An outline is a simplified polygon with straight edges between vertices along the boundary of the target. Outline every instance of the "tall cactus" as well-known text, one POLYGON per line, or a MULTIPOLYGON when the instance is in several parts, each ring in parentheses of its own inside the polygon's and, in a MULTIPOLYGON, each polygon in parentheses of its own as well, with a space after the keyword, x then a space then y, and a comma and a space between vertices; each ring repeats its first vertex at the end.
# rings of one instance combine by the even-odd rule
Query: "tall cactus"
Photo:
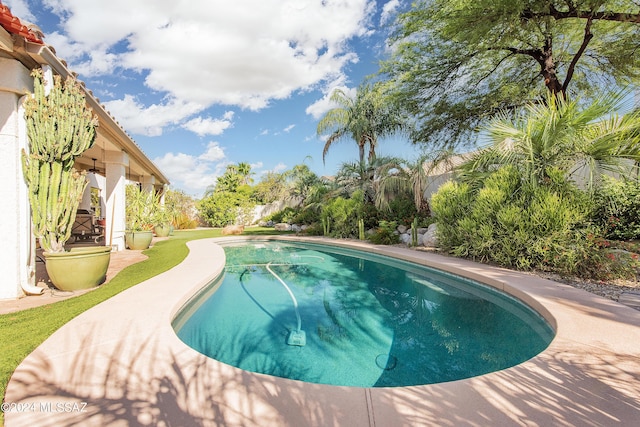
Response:
POLYGON ((411 227, 411 245, 414 247, 418 246, 418 234, 417 230, 418 226, 418 218, 414 216, 411 227))
POLYGON ((35 234, 44 250, 50 252, 63 252, 65 243, 70 237, 78 206, 86 185, 86 172, 79 172, 73 167, 75 159, 94 144, 98 122, 97 118, 86 104, 85 98, 78 84, 70 77, 63 83, 59 76, 55 76, 53 86, 46 96, 42 70, 34 70, 32 74, 34 78, 34 92, 24 103, 29 152, 22 151, 23 174, 29 189, 29 197, 35 234))

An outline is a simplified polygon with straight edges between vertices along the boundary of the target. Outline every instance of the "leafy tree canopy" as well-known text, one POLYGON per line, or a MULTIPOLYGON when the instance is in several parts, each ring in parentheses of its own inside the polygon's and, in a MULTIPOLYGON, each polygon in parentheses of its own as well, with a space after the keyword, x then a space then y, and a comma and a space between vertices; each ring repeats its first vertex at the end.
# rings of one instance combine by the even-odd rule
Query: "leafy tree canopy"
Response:
POLYGON ((466 139, 472 139, 477 126, 500 111, 513 111, 528 102, 537 101, 544 92, 561 93, 571 96, 579 94, 586 98, 595 96, 602 87, 623 87, 640 82, 640 2, 636 0, 418 0, 410 10, 398 16, 396 31, 392 40, 394 53, 390 59, 382 64, 381 72, 389 77, 394 86, 394 99, 416 120, 416 129, 412 137, 413 142, 426 142, 442 147, 455 146, 466 139))
POLYGON ((240 186, 246 185, 250 185, 253 181, 252 175, 254 175, 249 164, 245 162, 240 162, 242 163, 228 165, 223 175, 218 177, 215 185, 209 186, 205 191, 204 197, 208 197, 215 192, 236 192, 240 186))

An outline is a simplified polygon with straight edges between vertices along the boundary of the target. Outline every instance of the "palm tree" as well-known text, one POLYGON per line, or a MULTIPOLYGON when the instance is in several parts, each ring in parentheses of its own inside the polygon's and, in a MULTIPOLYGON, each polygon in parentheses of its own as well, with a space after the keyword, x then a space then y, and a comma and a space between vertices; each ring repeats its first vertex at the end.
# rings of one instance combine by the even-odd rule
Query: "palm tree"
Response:
POLYGON ((319 122, 317 128, 318 135, 329 135, 323 150, 323 162, 332 144, 345 138, 354 140, 358 146, 359 152, 359 163, 363 163, 365 159, 365 150, 367 145, 369 146, 368 161, 372 162, 375 158, 375 152, 379 138, 389 136, 403 130, 404 122, 400 113, 386 99, 381 85, 362 84, 357 90, 355 97, 351 96, 342 89, 335 89, 332 94, 330 100, 338 106, 328 111, 319 122))
POLYGON ((365 203, 376 203, 380 189, 380 186, 385 174, 388 174, 388 171, 393 169, 395 165, 399 164, 403 161, 395 157, 388 157, 376 157, 370 162, 365 161, 359 162, 343 162, 338 170, 334 184, 335 188, 333 194, 337 196, 351 197, 356 191, 360 191, 363 195, 365 203))
POLYGON ((303 203, 307 198, 315 185, 317 185, 321 180, 309 167, 309 166, 303 163, 303 164, 296 165, 290 170, 286 172, 286 177, 288 181, 289 198, 298 198, 303 203))
POLYGON ((640 110, 636 110, 621 117, 615 113, 623 108, 624 92, 598 98, 591 104, 583 107, 578 100, 567 100, 559 96, 548 95, 546 103, 528 105, 521 114, 514 118, 502 115, 493 120, 485 129, 491 145, 476 153, 459 168, 461 179, 475 186, 480 185, 486 175, 503 165, 514 165, 522 172, 525 179, 533 186, 551 182, 553 174, 561 173, 569 180, 577 181, 584 180, 586 187, 590 190, 597 186, 603 173, 628 174, 629 166, 640 161, 640 110))
POLYGON ((252 184, 254 180, 252 177, 255 173, 251 171, 251 164, 244 162, 239 162, 234 171, 239 175, 240 179, 240 185, 247 185, 252 184))
POLYGON ((376 208, 381 209, 388 209, 390 200, 403 194, 412 194, 416 210, 420 213, 428 213, 429 205, 425 195, 434 178, 446 171, 453 169, 450 161, 453 157, 452 150, 439 150, 423 154, 414 160, 391 158, 386 162, 380 165, 379 174, 381 178, 376 193, 376 208))

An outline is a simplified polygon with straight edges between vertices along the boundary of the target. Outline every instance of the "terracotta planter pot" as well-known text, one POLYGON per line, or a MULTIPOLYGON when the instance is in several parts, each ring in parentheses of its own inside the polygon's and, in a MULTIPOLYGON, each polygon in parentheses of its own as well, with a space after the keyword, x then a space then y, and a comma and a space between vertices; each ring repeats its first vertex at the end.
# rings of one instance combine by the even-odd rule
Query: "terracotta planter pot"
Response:
POLYGON ((153 231, 138 231, 134 232, 125 232, 125 243, 128 248, 132 250, 141 250, 148 249, 152 240, 153 236, 153 231))
POLYGON ((110 260, 111 247, 95 247, 75 248, 68 252, 54 253, 44 252, 46 270, 52 283, 59 289, 65 291, 72 291, 91 288, 97 286, 105 281, 106 275, 110 260))
POLYGON ((154 231, 157 237, 168 237, 171 231, 171 227, 168 225, 158 225, 154 227, 154 231))

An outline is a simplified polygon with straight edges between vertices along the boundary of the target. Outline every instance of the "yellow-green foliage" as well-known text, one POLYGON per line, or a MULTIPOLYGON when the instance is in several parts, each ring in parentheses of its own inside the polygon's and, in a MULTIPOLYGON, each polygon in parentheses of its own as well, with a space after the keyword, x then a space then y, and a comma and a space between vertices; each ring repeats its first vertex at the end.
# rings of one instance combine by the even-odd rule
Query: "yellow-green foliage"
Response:
POLYGON ((530 186, 513 166, 499 168, 486 178, 483 186, 475 190, 468 185, 451 182, 446 184, 433 196, 431 206, 438 225, 438 237, 441 247, 453 254, 472 258, 484 262, 492 262, 508 267, 522 269, 534 268, 555 271, 562 274, 604 278, 613 275, 624 276, 632 273, 632 269, 627 268, 600 248, 597 243, 598 230, 589 223, 590 204, 588 198, 578 190, 567 185, 562 188, 555 188, 551 185, 530 186))

